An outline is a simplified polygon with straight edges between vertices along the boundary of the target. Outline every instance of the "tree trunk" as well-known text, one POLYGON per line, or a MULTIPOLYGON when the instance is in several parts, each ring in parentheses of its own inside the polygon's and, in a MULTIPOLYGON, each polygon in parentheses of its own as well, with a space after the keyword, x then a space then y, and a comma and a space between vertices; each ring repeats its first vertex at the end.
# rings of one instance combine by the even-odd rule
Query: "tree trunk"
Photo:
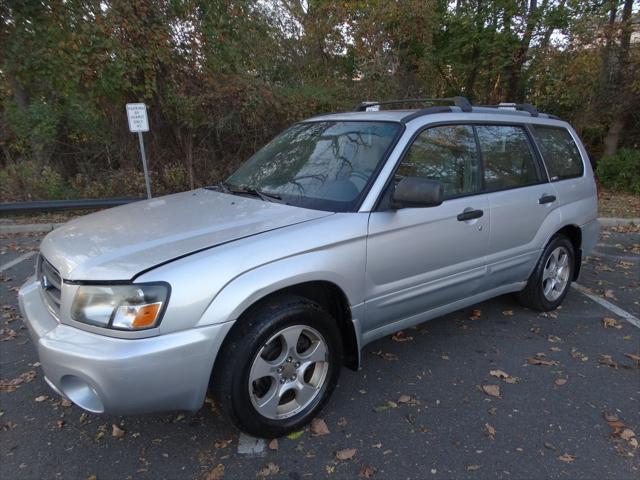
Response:
MULTIPOLYGON (((617 99, 612 110, 612 119, 604 141, 604 155, 616 155, 622 132, 625 129, 627 109, 630 102, 626 101, 626 97, 628 70, 628 62, 631 34, 631 17, 633 0, 625 0, 622 13, 620 32, 620 44, 615 67, 609 76, 612 92, 616 92, 617 99)), ((608 54, 610 63, 611 50, 608 54)), ((613 16, 615 19, 615 12, 613 16)), ((613 31, 611 35, 613 38, 613 31)))
POLYGON ((604 140, 604 150, 603 155, 607 156, 610 155, 614 155, 617 153, 619 141, 623 130, 625 125, 624 118, 621 114, 612 121, 609 128, 606 136, 604 140))
POLYGON ((537 0, 530 0, 529 9, 526 22, 526 26, 523 38, 509 69, 510 71, 508 83, 507 97, 506 100, 511 101, 522 101, 524 96, 524 90, 522 86, 522 71, 525 63, 535 27, 537 23, 537 11, 538 9, 537 0))

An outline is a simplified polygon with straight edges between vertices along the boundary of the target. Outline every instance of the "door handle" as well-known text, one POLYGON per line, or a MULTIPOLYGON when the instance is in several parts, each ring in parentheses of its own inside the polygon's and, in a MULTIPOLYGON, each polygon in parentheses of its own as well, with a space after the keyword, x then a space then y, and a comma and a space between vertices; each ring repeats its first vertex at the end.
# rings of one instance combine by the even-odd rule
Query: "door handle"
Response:
POLYGON ((546 194, 539 198, 538 203, 541 204, 551 203, 557 200, 555 195, 550 195, 546 194))
POLYGON ((483 210, 475 209, 477 210, 466 210, 461 213, 457 215, 457 220, 460 221, 465 221, 475 219, 482 217, 484 213, 483 210))

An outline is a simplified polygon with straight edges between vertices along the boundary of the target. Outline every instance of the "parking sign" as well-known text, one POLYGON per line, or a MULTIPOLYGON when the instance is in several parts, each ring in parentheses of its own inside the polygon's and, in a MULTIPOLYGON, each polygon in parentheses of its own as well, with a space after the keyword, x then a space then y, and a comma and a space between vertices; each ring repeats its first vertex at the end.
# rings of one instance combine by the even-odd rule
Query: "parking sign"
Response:
POLYGON ((127 103, 126 106, 128 121, 130 131, 134 133, 141 132, 149 132, 149 127, 147 115, 146 106, 144 103, 127 103))

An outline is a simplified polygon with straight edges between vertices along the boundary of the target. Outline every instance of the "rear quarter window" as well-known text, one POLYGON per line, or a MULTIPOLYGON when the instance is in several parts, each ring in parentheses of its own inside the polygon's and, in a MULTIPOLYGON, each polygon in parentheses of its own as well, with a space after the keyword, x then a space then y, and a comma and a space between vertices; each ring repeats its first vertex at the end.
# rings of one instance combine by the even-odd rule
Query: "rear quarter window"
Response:
POLYGON ((540 149, 550 177, 550 181, 554 181, 571 178, 583 176, 584 168, 580 153, 571 135, 565 128, 557 127, 541 126, 537 125, 533 127, 536 140, 540 149))

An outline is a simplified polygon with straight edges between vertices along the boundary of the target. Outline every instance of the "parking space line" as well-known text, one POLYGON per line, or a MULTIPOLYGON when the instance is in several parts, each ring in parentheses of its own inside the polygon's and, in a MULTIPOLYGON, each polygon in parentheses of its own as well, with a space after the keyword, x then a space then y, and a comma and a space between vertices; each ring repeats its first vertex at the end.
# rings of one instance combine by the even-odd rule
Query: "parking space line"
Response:
POLYGON ((11 261, 4 264, 0 266, 0 272, 7 270, 20 263, 25 260, 29 259, 37 253, 36 251, 32 251, 24 254, 11 261))
POLYGON ((581 285, 576 283, 572 283, 571 286, 595 302, 599 304, 618 316, 624 319, 636 327, 640 329, 640 319, 639 319, 630 313, 602 298, 589 292, 588 289, 581 285))

